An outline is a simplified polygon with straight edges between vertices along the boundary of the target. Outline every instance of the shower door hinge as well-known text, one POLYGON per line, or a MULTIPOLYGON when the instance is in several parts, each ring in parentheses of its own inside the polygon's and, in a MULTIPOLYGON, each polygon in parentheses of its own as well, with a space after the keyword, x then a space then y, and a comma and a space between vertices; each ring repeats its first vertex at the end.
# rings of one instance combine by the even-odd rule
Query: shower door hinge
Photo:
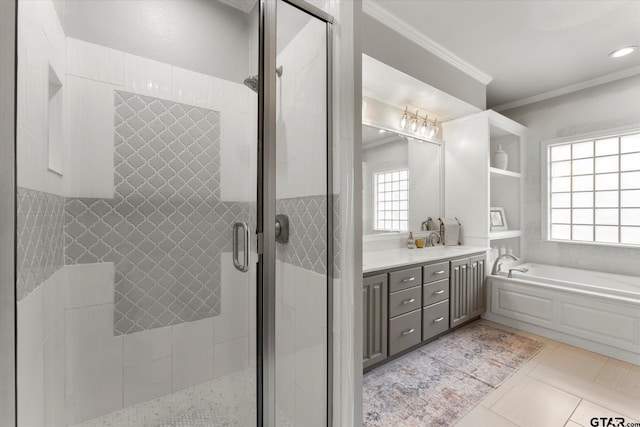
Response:
POLYGON ((257 254, 259 255, 263 255, 263 237, 264 237, 263 233, 257 233, 257 254))

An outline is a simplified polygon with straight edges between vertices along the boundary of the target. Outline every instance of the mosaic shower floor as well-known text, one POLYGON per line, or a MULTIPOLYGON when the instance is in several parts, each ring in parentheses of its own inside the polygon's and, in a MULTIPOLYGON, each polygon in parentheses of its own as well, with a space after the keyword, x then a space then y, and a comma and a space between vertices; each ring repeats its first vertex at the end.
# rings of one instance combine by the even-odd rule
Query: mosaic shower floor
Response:
POLYGON ((132 406, 116 412, 75 425, 74 427, 197 427, 228 426, 254 426, 256 417, 255 400, 255 373, 247 371, 233 373, 147 402, 132 406))

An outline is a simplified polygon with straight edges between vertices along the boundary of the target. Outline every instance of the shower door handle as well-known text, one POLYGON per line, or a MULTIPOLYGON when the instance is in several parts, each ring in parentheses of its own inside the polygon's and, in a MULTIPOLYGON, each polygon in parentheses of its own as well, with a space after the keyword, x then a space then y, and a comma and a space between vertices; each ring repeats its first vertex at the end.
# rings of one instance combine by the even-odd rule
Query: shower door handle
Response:
POLYGON ((244 222, 236 222, 233 226, 233 259, 234 267, 238 270, 242 272, 247 272, 249 269, 250 247, 250 230, 248 225, 244 222), (239 245, 238 232, 239 228, 243 230, 243 235, 244 243, 243 247, 244 249, 243 264, 240 263, 239 258, 239 245))

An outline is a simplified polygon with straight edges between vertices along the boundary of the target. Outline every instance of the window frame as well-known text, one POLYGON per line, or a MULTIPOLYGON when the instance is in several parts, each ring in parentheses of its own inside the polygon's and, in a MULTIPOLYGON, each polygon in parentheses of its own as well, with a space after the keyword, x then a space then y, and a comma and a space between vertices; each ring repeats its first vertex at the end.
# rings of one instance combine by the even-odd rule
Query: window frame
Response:
MULTIPOLYGON (((576 245, 601 246, 610 247, 640 248, 640 244, 600 242, 593 241, 564 240, 551 238, 551 220, 550 216, 551 198, 551 163, 549 157, 549 147, 555 145, 593 141, 602 139, 613 138, 619 138, 631 134, 640 133, 640 126, 636 124, 625 126, 553 139, 543 140, 541 142, 540 162, 541 170, 540 182, 541 184, 541 233, 542 241, 546 242, 576 245)), ((620 185, 618 187, 615 191, 620 191, 620 185)), ((594 187, 593 194, 597 193, 594 187)), ((620 223, 616 227, 621 228, 620 223)), ((592 224, 595 226, 595 219, 592 224)), ((597 156, 592 157, 587 157, 592 159, 597 156)), ((594 241, 595 239, 595 229, 594 231, 594 241)), ((569 194, 573 194, 572 190, 569 194)), ((595 170, 593 174, 595 177, 595 170)))
MULTIPOLYGON (((376 232, 387 233, 400 233, 409 231, 410 211, 410 173, 410 169, 406 164, 401 166, 390 167, 374 171, 372 171, 372 189, 373 219, 372 217, 373 225, 372 230, 376 232), (397 190, 400 191, 407 191, 407 217, 406 221, 407 225, 407 229, 402 229, 396 230, 380 228, 378 226, 378 217, 379 213, 378 208, 378 184, 377 179, 378 175, 396 172, 401 172, 406 170, 407 174, 407 190, 397 190)), ((402 222, 406 220, 398 220, 402 222)))

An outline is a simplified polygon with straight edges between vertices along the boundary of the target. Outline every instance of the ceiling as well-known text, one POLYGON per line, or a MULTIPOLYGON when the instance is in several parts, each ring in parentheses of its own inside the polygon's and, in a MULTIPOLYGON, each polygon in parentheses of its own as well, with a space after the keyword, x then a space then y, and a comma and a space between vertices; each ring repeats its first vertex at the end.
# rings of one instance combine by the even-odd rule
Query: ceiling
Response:
POLYGON ((441 122, 447 121, 478 112, 479 109, 455 97, 433 87, 417 79, 399 71, 367 55, 363 55, 362 72, 362 78, 363 96, 375 99, 401 109, 407 106, 412 110, 419 109, 424 115, 425 109, 432 119, 436 118, 441 122))
MULTIPOLYGON (((626 76, 640 73, 640 52, 618 59, 609 58, 608 54, 618 48, 630 45, 640 45, 640 1, 599 0, 595 1, 548 0, 544 1, 454 0, 368 0, 375 6, 394 16, 396 23, 403 22, 413 32, 417 31, 480 71, 493 77, 487 88, 487 108, 493 108, 510 104, 514 106, 521 100, 553 92, 557 94, 626 76)), ((393 28, 401 32, 402 28, 393 28)))

